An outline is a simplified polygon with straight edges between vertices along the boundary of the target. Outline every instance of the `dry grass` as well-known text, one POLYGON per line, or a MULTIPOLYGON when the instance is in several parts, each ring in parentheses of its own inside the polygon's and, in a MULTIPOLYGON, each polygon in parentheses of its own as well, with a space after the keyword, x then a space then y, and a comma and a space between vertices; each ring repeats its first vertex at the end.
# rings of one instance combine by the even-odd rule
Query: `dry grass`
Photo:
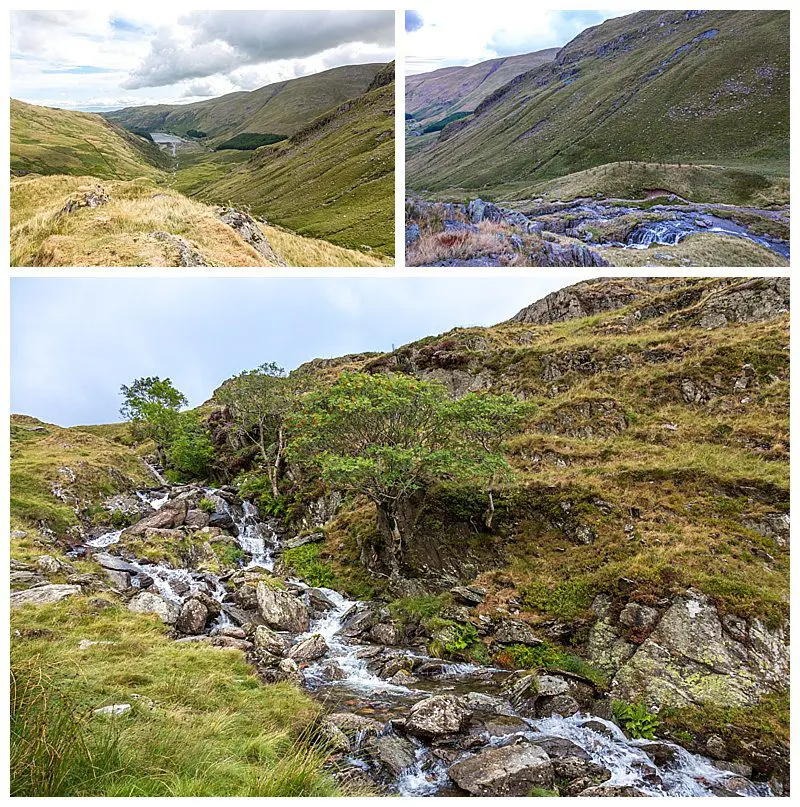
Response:
POLYGON ((298 267, 370 267, 393 266, 394 260, 376 253, 372 254, 341 247, 324 240, 304 237, 278 227, 262 224, 262 229, 274 249, 286 262, 289 266, 298 267))
POLYGON ((456 232, 425 232, 408 248, 406 256, 408 265, 419 266, 429 266, 451 261, 464 261, 485 258, 495 260, 501 265, 513 265, 522 257, 519 252, 534 251, 536 243, 540 240, 537 236, 522 235, 508 226, 484 221, 477 225, 476 231, 467 230, 456 232), (523 247, 515 248, 509 239, 513 233, 522 239, 523 247))

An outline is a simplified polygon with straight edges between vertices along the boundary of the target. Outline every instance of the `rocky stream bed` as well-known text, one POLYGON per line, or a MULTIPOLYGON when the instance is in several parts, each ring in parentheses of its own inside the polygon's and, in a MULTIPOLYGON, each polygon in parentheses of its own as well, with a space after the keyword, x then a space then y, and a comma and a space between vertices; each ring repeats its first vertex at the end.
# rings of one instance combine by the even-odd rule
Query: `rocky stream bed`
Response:
MULTIPOLYGON (((768 784, 752 781, 740 767, 693 754, 673 743, 630 739, 610 718, 608 699, 587 679, 567 671, 541 674, 446 661, 431 656, 425 644, 409 643, 383 603, 354 601, 332 589, 311 587, 287 574, 279 558, 285 548, 301 545, 308 537, 286 535, 277 520, 263 517, 230 486, 217 489, 165 484, 109 503, 133 517, 131 526, 85 537, 72 551, 76 557, 92 556, 104 570, 107 584, 126 600, 131 611, 155 614, 172 629, 176 642, 200 642, 244 652, 264 683, 290 681, 306 689, 322 704, 325 715, 314 729, 332 751, 328 766, 339 781, 382 793, 409 796, 459 795, 520 796, 557 789, 561 795, 654 796, 773 796, 768 784), (149 562, 140 547, 173 541, 182 545, 186 566, 149 562), (220 566, 215 548, 232 547, 238 562, 220 566)), ((80 585, 52 584, 43 578, 30 581, 32 586, 11 596, 21 602, 50 602, 80 591, 80 585)), ((454 588, 457 607, 466 613, 483 598, 480 589, 454 588)), ((121 714, 131 709, 127 703, 105 707, 121 714)))

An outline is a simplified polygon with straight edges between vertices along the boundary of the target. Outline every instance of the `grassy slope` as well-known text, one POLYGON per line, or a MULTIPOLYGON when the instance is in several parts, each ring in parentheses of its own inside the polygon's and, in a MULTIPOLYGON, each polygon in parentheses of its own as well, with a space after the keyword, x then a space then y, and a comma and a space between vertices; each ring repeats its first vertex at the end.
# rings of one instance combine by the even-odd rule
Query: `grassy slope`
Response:
POLYGON ((552 60, 558 52, 557 47, 532 53, 490 60, 469 66, 449 67, 427 73, 406 76, 406 113, 411 113, 420 124, 424 125, 459 111, 472 111, 490 94, 517 76, 552 60))
POLYGON ((160 179, 168 165, 168 159, 156 146, 95 114, 52 109, 28 104, 12 99, 10 125, 11 169, 42 174, 59 174, 90 175, 105 179, 132 179, 140 177, 160 179))
POLYGON ((343 66, 309 76, 269 85, 250 92, 237 92, 222 97, 185 105, 165 105, 134 107, 108 113, 108 118, 131 128, 143 128, 151 131, 164 130, 182 135, 191 128, 206 132, 212 142, 224 140, 244 131, 290 135, 327 110, 363 93, 369 86, 382 64, 344 65, 343 66))
POLYGON ((305 235, 323 238, 341 246, 356 249, 371 248, 384 255, 392 255, 394 250, 394 83, 374 90, 324 116, 286 142, 261 148, 245 163, 199 193, 202 198, 220 203, 249 206, 256 215, 305 235))
POLYGON ((653 162, 710 164, 733 167, 764 176, 749 183, 758 192, 776 176, 788 176, 788 17, 786 12, 714 11, 686 20, 684 12, 644 12, 612 20, 584 32, 564 48, 552 66, 544 66, 504 89, 466 127, 442 142, 413 156, 408 164, 409 187, 416 189, 497 189, 506 183, 543 181, 611 162, 637 160, 653 162), (691 43, 694 38, 713 28, 719 30, 717 37, 691 43))

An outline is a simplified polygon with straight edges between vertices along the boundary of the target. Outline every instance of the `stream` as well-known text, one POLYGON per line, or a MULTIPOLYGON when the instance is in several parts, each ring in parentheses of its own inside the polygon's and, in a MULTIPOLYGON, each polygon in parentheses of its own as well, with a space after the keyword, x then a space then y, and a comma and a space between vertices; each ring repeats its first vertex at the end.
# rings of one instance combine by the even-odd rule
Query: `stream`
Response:
MULTIPOLYGON (((378 729, 357 731, 337 765, 372 780, 391 794, 406 796, 440 796, 465 795, 450 778, 448 768, 479 753, 521 743, 572 749, 568 753, 609 772, 602 788, 633 788, 649 796, 772 796, 769 787, 717 767, 711 761, 670 743, 628 739, 613 722, 582 711, 570 716, 532 717, 513 706, 506 685, 517 680, 512 672, 466 663, 448 663, 430 656, 423 645, 407 647, 384 646, 349 634, 348 625, 366 606, 329 588, 313 588, 291 576, 284 583, 312 613, 309 629, 296 635, 281 633, 292 646, 318 634, 327 642, 326 654, 301 666, 305 688, 320 702, 327 713, 352 713, 378 729), (468 729, 454 741, 424 740, 403 731, 403 722, 413 705, 433 695, 457 695, 475 710, 468 729), (407 660, 414 674, 398 673, 383 678, 376 669, 377 658, 385 670, 387 662, 407 660), (401 762, 388 769, 375 748, 402 746, 401 762)), ((85 549, 107 569, 123 569, 129 574, 131 589, 148 589, 178 608, 198 592, 224 605, 232 601, 227 583, 231 576, 136 561, 114 554, 123 530, 112 530, 85 541, 85 549)), ((234 540, 245 555, 239 574, 260 569, 272 571, 283 544, 270 519, 262 519, 253 504, 213 488, 206 488, 196 494, 214 499, 220 519, 230 515, 234 540)), ((174 486, 137 491, 145 517, 159 512, 176 493, 174 486)), ((205 627, 206 636, 231 635, 236 625, 225 609, 205 627)))

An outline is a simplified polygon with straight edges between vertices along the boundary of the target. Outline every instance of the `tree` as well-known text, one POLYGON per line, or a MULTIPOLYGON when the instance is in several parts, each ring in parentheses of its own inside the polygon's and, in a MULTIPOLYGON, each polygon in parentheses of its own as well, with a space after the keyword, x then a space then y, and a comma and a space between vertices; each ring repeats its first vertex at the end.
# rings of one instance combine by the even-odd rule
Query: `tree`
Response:
POLYGON ((185 412, 179 414, 166 452, 169 465, 182 475, 194 477, 201 477, 207 474, 214 452, 208 429, 193 412, 185 412))
POLYGON ((158 377, 143 377, 135 380, 130 386, 122 385, 121 392, 124 400, 119 413, 127 420, 131 421, 135 435, 154 441, 159 461, 162 465, 166 464, 166 451, 178 423, 180 409, 188 404, 186 397, 174 387, 169 377, 163 380, 158 377))
POLYGON ((293 459, 316 468, 323 480, 337 489, 353 491, 367 496, 377 507, 379 528, 387 539, 386 554, 392 575, 399 571, 405 531, 409 523, 407 511, 410 500, 434 482, 444 479, 493 477, 506 462, 497 450, 500 433, 511 426, 498 430, 488 422, 494 414, 509 425, 512 420, 504 415, 512 396, 477 396, 468 403, 451 401, 442 385, 403 375, 345 373, 330 387, 312 391, 301 399, 298 411, 293 417, 290 453, 293 459))
POLYGON ((285 460, 286 444, 285 420, 295 398, 299 382, 287 376, 283 368, 274 363, 266 363, 253 370, 242 372, 224 385, 217 395, 218 400, 229 408, 240 436, 258 446, 268 474, 273 495, 277 499, 279 495, 278 482, 282 474, 285 460))

